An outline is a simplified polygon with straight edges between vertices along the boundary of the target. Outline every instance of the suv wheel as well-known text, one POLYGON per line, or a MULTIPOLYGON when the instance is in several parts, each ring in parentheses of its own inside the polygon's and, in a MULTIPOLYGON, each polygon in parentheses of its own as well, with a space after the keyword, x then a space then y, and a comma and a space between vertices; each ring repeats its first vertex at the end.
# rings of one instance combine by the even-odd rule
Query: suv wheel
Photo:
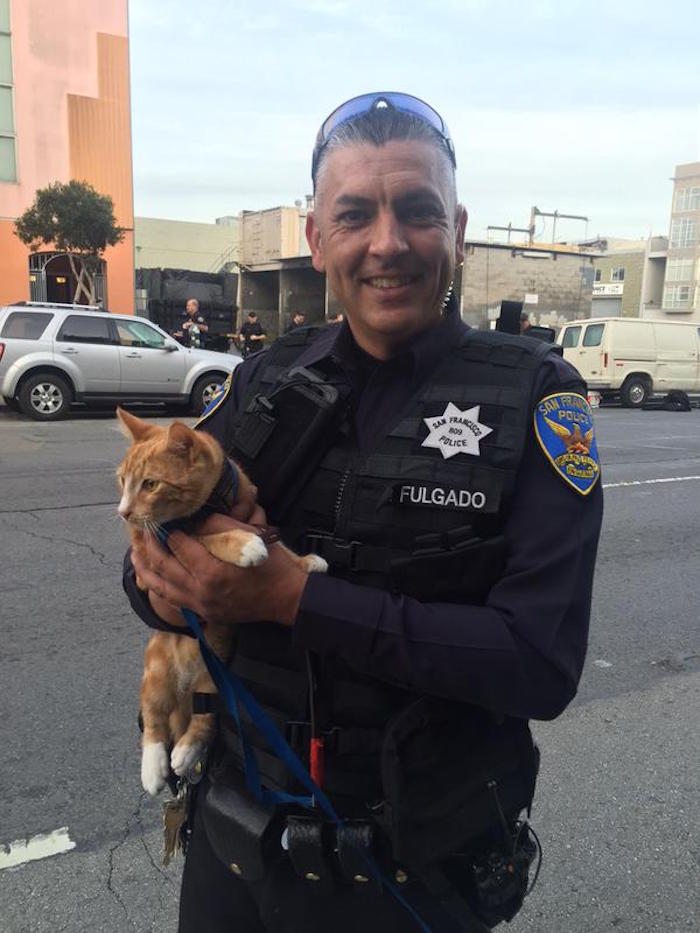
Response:
POLYGON ((215 394, 227 377, 223 374, 211 373, 199 378, 195 384, 191 396, 191 413, 197 416, 201 415, 212 400, 215 394))
POLYGON ((23 413, 36 420, 44 421, 57 420, 65 416, 70 406, 71 398, 71 391, 66 381, 52 373, 38 373, 28 378, 22 385, 19 396, 19 406, 23 413))

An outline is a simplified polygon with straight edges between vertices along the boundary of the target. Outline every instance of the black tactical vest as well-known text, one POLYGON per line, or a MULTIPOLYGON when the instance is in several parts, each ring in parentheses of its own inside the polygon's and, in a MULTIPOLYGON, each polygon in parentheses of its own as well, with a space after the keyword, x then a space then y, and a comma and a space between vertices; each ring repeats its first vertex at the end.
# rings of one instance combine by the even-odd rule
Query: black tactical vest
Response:
MULTIPOLYGON (((230 457, 239 460, 258 486, 271 523, 280 525, 284 542, 301 553, 312 550, 327 558, 332 576, 425 600, 482 604, 502 571, 505 557, 502 534, 531 418, 535 377, 550 345, 494 332, 470 331, 438 365, 370 452, 359 453, 350 433, 338 423, 332 436, 324 438, 319 463, 292 506, 281 516, 264 496, 266 474, 281 467, 266 460, 264 443, 255 459, 248 456, 251 448, 237 443, 238 433, 255 396, 268 396, 284 374, 289 372, 317 332, 310 328, 285 336, 272 347, 260 376, 248 390, 228 439, 230 457), (442 456, 440 450, 421 445, 429 432, 424 420, 443 416, 450 403, 463 412, 479 407, 473 419, 492 430, 479 441, 479 455, 442 456)), ((496 729, 493 716, 461 703, 421 699, 413 691, 357 674, 339 660, 316 659, 312 674, 319 703, 322 730, 327 737, 326 790, 331 796, 367 803, 384 800, 391 779, 386 737, 404 729, 407 709, 416 731, 428 736, 446 781, 462 781, 470 754, 465 744, 496 729)), ((309 661, 294 645, 291 631, 274 624, 240 625, 233 670, 246 682, 302 756, 306 756, 309 710, 309 661)), ((264 780, 278 789, 295 790, 285 770, 250 730, 264 780)), ((530 742, 526 723, 501 718, 501 728, 509 730, 509 743, 530 742)), ((232 722, 222 723, 222 735, 227 752, 239 758, 239 745, 232 722)))

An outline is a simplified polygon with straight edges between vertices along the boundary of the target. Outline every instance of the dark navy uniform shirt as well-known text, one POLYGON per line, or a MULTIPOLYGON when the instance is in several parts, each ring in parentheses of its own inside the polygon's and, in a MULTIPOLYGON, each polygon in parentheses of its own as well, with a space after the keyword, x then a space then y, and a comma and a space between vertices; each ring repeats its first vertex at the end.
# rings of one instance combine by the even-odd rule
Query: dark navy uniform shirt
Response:
MULTIPOLYGON (((552 466, 531 429, 517 477, 511 510, 504 530, 508 554, 504 570, 484 605, 426 603, 316 573, 309 575, 292 635, 299 647, 341 657, 356 670, 430 694, 457 699, 514 716, 544 719, 556 717, 574 697, 585 659, 595 558, 602 517, 602 491, 600 479, 586 497, 571 488, 552 466)), ((347 324, 326 330, 299 356, 296 366, 327 362, 352 383, 352 424, 361 450, 373 442, 467 328, 455 313, 450 313, 436 327, 420 335, 406 351, 382 363, 357 348, 347 324)), ((265 350, 238 365, 227 398, 201 422, 203 428, 216 436, 234 415, 251 379, 265 362, 265 350)), ((535 400, 560 392, 587 393, 579 373, 559 357, 552 355, 541 365, 535 400)), ((170 629, 151 610, 146 597, 136 588, 133 570, 127 554, 124 585, 135 611, 152 627, 170 629)))

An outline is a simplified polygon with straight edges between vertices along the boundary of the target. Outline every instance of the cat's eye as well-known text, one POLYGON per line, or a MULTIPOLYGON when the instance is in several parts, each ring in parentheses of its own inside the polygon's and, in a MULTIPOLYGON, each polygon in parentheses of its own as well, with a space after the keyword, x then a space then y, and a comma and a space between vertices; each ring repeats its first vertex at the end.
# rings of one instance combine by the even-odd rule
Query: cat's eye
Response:
POLYGON ((142 482, 142 489, 147 491, 151 491, 155 489, 159 484, 159 480, 149 479, 144 479, 142 482))

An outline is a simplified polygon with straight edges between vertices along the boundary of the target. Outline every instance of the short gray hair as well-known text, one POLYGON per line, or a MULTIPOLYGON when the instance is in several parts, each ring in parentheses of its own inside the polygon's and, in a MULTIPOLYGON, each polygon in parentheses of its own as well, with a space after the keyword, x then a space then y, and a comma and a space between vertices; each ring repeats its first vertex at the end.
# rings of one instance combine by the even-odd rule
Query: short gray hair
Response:
POLYGON ((319 180, 323 172, 323 165, 327 154, 333 150, 353 145, 370 144, 379 147, 391 141, 403 141, 414 140, 426 142, 432 145, 442 154, 446 170, 450 196, 455 207, 457 203, 455 169, 443 139, 439 132, 423 120, 412 114, 390 107, 373 109, 350 119, 333 130, 317 158, 313 180, 315 193, 318 189, 319 180))

